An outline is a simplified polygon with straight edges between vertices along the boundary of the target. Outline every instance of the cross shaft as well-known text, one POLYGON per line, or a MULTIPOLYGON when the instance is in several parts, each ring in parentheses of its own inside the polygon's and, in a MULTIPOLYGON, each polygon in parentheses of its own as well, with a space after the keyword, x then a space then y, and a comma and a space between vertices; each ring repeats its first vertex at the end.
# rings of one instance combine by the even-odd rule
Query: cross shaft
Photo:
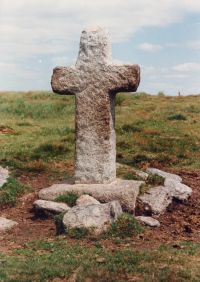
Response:
POLYGON ((84 30, 81 37, 79 56, 75 67, 68 68, 64 67, 58 67, 54 69, 52 80, 52 88, 54 92, 64 95, 76 95, 76 156, 75 179, 76 183, 110 183, 116 179, 116 141, 114 125, 115 125, 115 95, 119 92, 125 92, 136 91, 140 81, 140 69, 138 65, 122 65, 120 66, 111 64, 111 46, 108 35, 103 29, 99 28, 84 30))

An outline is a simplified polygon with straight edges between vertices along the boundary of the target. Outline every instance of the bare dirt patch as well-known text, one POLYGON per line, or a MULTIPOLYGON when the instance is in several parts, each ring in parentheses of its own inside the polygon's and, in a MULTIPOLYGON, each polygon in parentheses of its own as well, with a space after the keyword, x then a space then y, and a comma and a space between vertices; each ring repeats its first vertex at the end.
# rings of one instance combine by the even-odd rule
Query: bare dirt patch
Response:
POLYGON ((0 126, 0 133, 3 134, 15 134, 16 133, 14 129, 10 128, 11 127, 0 126))

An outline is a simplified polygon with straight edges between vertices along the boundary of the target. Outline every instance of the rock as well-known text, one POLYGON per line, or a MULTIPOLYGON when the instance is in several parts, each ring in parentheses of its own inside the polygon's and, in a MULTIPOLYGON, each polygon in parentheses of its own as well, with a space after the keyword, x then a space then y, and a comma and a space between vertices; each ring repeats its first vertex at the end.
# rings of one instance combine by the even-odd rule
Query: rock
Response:
POLYGON ((178 181, 174 180, 170 178, 166 178, 164 184, 165 187, 169 188, 171 192, 173 197, 176 199, 183 201, 183 200, 187 200, 192 194, 192 189, 186 185, 183 184, 178 181))
MULTIPOLYGON (((107 203, 107 205, 111 206, 110 207, 110 214, 112 218, 112 222, 113 222, 113 218, 115 222, 122 213, 123 213, 122 208, 119 202, 117 201, 113 201, 109 203, 107 203)), ((103 204, 105 206, 106 204, 103 204)))
POLYGON ((147 173, 149 173, 157 175, 162 177, 166 179, 167 178, 173 179, 173 180, 177 181, 182 182, 182 178, 179 176, 175 174, 168 173, 158 169, 154 168, 148 168, 147 171, 147 173))
POLYGON ((166 187, 162 186, 158 186, 158 187, 151 188, 148 192, 143 195, 139 196, 139 200, 141 201, 143 206, 145 210, 153 214, 153 215, 157 215, 157 216, 164 213, 166 209, 172 201, 172 195, 170 190, 166 187))
POLYGON ((139 193, 139 188, 144 182, 140 181, 128 180, 119 180, 109 184, 76 184, 72 185, 68 184, 56 184, 48 188, 42 189, 39 193, 39 198, 46 200, 55 200, 59 196, 67 193, 72 192, 76 193, 80 195, 84 194, 88 194, 90 195, 99 201, 103 203, 107 203, 115 200, 119 201, 124 211, 134 212, 135 208, 136 200, 139 193))
POLYGON ((116 169, 123 168, 124 166, 128 166, 123 164, 117 163, 116 163, 116 169))
POLYGON ((99 204, 101 203, 94 198, 90 196, 85 194, 86 195, 82 195, 77 199, 76 204, 76 205, 81 206, 85 206, 95 204, 99 204))
POLYGON ((160 227, 160 222, 157 220, 151 217, 143 216, 137 216, 136 219, 141 222, 145 224, 146 225, 150 226, 151 227, 160 227))
POLYGON ((116 141, 114 121, 115 111, 115 96, 119 91, 124 92, 133 92, 137 90, 140 82, 140 69, 138 65, 117 65, 112 63, 111 44, 110 38, 107 32, 103 28, 97 27, 93 27, 83 30, 80 41, 79 55, 75 66, 71 67, 56 67, 53 72, 51 83, 53 91, 59 94, 66 95, 76 95, 76 154, 75 177, 76 183, 94 184, 95 183, 110 183, 116 180, 116 141))
POLYGON ((33 205, 36 210, 37 211, 41 211, 41 210, 50 212, 55 213, 59 213, 66 212, 71 209, 70 208, 67 204, 63 203, 59 203, 51 201, 39 200, 38 200, 34 202, 33 205))
POLYGON ((0 167, 0 188, 6 183, 9 177, 9 171, 7 169, 0 167))
POLYGON ((117 220, 118 217, 122 214, 122 210, 120 205, 118 201, 114 201, 106 204, 94 204, 86 206, 76 206, 74 207, 65 214, 63 219, 63 223, 66 229, 80 228, 84 228, 88 229, 91 233, 98 234, 102 233, 102 232, 106 231, 110 224, 117 220))
POLYGON ((149 175, 147 175, 149 174, 142 171, 136 170, 135 169, 135 174, 144 180, 147 180, 149 175))
POLYGON ((18 224, 17 222, 1 217, 0 218, 0 232, 3 232, 11 229, 18 224))

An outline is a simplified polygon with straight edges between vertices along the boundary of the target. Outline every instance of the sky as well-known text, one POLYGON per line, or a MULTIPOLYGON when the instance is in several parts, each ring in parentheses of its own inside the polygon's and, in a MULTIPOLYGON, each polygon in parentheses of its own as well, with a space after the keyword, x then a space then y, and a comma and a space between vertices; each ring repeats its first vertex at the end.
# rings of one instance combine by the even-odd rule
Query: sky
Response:
POLYGON ((200 94, 200 0, 89 0, 0 0, 0 91, 6 91, 13 90, 17 91, 44 90, 51 90, 50 81, 53 68, 57 66, 69 66, 75 64, 79 47, 80 34, 84 28, 97 25, 105 28, 109 31, 113 45, 113 61, 118 63, 139 64, 141 68, 141 83, 138 90, 154 94, 162 91, 167 95, 177 95, 180 90, 181 95, 200 94))

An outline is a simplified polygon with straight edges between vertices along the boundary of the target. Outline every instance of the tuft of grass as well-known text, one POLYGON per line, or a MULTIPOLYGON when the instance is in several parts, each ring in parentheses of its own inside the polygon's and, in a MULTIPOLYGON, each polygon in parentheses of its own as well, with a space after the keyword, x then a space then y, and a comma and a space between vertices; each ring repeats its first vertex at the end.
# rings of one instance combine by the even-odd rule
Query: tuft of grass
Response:
POLYGON ((198 105, 191 105, 186 109, 187 111, 187 112, 191 113, 195 113, 196 114, 200 113, 200 109, 198 105))
POLYGON ((157 97, 164 97, 165 95, 166 94, 162 91, 159 91, 157 95, 159 96, 157 97))
POLYGON ((67 229, 67 231, 66 232, 69 237, 75 239, 80 239, 85 237, 89 234, 89 230, 87 228, 81 227, 83 228, 73 228, 67 229))
POLYGON ((45 172, 47 169, 47 165, 43 160, 39 159, 38 160, 34 160, 29 162, 24 166, 24 164, 22 164, 21 168, 22 168, 28 172, 39 173, 45 172))
POLYGON ((121 94, 117 94, 115 98, 115 105, 118 106, 122 106, 126 99, 125 95, 120 93, 121 94))
POLYGON ((149 174, 148 178, 147 179, 146 184, 148 184, 152 186, 158 186, 162 185, 160 186, 164 185, 165 178, 164 178, 161 176, 154 174, 149 174))
POLYGON ((7 183, 6 182, 0 190, 0 205, 13 206, 15 205, 17 201, 17 197, 18 197, 24 193, 27 189, 27 187, 26 187, 20 183, 13 177, 9 177, 7 183))
POLYGON ((20 122, 15 125, 23 127, 25 127, 33 125, 29 122, 20 122))
POLYGON ((148 192, 151 187, 152 189, 152 186, 146 183, 145 183, 141 185, 140 188, 139 195, 143 195, 147 192, 148 192))
POLYGON ((54 220, 56 227, 56 235, 58 235, 65 234, 66 232, 65 226, 64 226, 63 222, 63 218, 65 214, 66 213, 61 213, 59 214, 54 216, 54 220))
POLYGON ((142 154, 136 153, 129 162, 128 160, 127 163, 133 166, 137 166, 139 164, 143 163, 147 163, 152 160, 151 159, 147 154, 142 154))
POLYGON ((130 133, 137 132, 141 132, 141 128, 140 128, 134 124, 125 124, 121 127, 121 131, 124 133, 130 133))
POLYGON ((55 200, 55 201, 60 202, 66 203, 68 206, 72 207, 76 205, 76 202, 79 197, 80 196, 76 193, 72 192, 69 192, 63 195, 58 196, 55 200))
POLYGON ((42 159, 47 159, 55 157, 59 155, 62 155, 68 152, 69 152, 69 150, 66 145, 67 144, 62 144, 60 143, 56 144, 48 143, 44 143, 46 144, 42 144, 35 149, 31 157, 33 159, 37 159, 35 160, 42 159))
POLYGON ((123 238, 135 236, 143 232, 143 228, 141 226, 133 216, 127 213, 124 213, 118 218, 116 222, 113 223, 107 233, 113 237, 118 237, 123 238))
POLYGON ((169 115, 168 120, 183 120, 183 121, 187 120, 186 116, 185 116, 182 114, 175 114, 170 116, 169 115))
POLYGON ((140 195, 142 195, 149 191, 150 188, 157 186, 163 186, 164 184, 165 179, 163 177, 153 174, 149 174, 149 175, 145 183, 140 186, 140 195))
POLYGON ((136 174, 135 170, 131 167, 125 165, 123 166, 119 166, 121 167, 117 168, 117 177, 127 180, 135 180, 142 181, 143 179, 136 174))

